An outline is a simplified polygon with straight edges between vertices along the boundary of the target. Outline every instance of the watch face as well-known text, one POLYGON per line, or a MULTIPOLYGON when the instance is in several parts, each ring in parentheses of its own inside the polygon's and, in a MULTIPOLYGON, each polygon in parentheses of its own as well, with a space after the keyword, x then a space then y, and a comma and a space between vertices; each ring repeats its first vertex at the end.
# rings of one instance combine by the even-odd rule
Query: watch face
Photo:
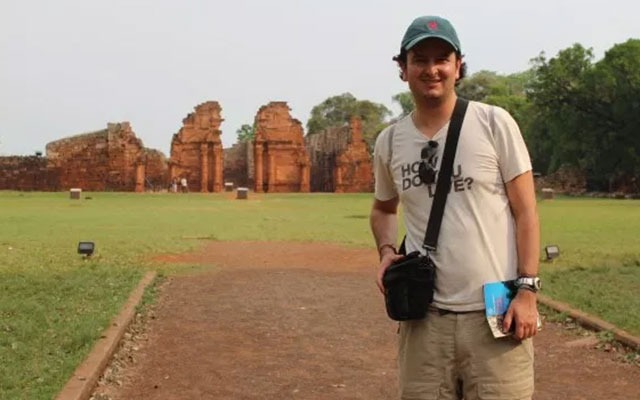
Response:
POLYGON ((539 278, 535 278, 534 280, 534 284, 537 289, 540 290, 541 288, 541 280, 539 278))

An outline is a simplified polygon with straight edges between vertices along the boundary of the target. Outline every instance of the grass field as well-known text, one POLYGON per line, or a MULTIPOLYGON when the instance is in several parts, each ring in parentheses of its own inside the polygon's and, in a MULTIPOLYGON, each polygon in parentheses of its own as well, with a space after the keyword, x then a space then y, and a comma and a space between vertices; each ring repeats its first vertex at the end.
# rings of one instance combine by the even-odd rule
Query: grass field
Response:
MULTIPOLYGON (((67 193, 32 193, 0 192, 0 399, 49 399, 60 389, 122 304, 145 270, 156 269, 163 273, 179 273, 199 266, 152 265, 149 255, 186 251, 201 244, 201 239, 232 241, 236 240, 329 241, 354 246, 373 246, 368 225, 371 194, 338 195, 324 194, 252 195, 249 201, 237 201, 229 194, 199 195, 85 193, 82 200, 70 200, 67 193), (86 262, 76 252, 77 242, 86 240, 96 241, 96 255, 86 262)), ((560 246, 562 256, 552 263, 541 263, 545 294, 596 315, 640 336, 640 202, 627 200, 557 199, 540 203, 543 244, 552 243, 560 246)))

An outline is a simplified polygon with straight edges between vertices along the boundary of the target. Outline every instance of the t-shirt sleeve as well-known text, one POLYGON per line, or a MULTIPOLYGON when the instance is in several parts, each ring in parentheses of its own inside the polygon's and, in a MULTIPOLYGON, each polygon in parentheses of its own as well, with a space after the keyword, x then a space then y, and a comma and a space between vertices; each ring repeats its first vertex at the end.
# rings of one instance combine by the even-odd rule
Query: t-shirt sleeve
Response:
POLYGON ((386 201, 398 196, 395 184, 389 168, 389 137, 392 127, 388 127, 379 134, 376 140, 373 158, 374 168, 374 176, 375 184, 374 195, 377 200, 386 201))
POLYGON ((510 114, 505 110, 499 107, 491 107, 492 118, 493 132, 500 171, 504 182, 508 182, 520 175, 532 169, 529 153, 520 130, 516 122, 510 114))

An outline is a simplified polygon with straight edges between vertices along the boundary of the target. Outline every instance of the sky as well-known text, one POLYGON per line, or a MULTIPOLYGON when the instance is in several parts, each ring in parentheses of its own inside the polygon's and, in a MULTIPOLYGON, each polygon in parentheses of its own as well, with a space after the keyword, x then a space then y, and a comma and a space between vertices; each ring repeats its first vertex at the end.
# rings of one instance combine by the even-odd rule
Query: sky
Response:
POLYGON ((592 1, 562 0, 459 0, 455 1, 371 0, 364 1, 246 0, 210 1, 179 0, 0 0, 0 155, 30 155, 45 150, 46 143, 78 134, 106 129, 108 122, 129 121, 137 137, 148 147, 159 150, 169 157, 171 138, 182 127, 182 119, 204 101, 218 101, 222 108, 222 140, 225 148, 236 142, 236 131, 243 124, 252 124, 258 109, 271 101, 287 101, 293 117, 306 124, 312 108, 332 96, 349 92, 359 99, 382 103, 396 114, 400 111, 391 96, 407 90, 391 57, 398 53, 401 39, 412 20, 420 15, 440 15, 450 20, 456 28, 470 74, 484 69, 506 74, 528 70, 530 60, 544 51, 548 58, 577 42, 593 49, 597 61, 611 46, 640 36, 640 4, 629 0, 592 1))

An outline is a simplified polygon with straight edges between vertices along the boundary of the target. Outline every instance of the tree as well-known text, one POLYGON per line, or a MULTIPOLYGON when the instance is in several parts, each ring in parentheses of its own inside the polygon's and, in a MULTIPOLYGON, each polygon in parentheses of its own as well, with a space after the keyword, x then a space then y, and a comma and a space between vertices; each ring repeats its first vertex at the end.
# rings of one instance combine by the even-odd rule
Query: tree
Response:
POLYGON ((589 179, 594 186, 606 187, 609 191, 617 190, 640 191, 640 137, 638 133, 640 122, 640 40, 632 39, 626 42, 613 46, 585 77, 584 90, 593 99, 592 112, 582 121, 591 131, 591 146, 585 148, 583 162, 588 173, 589 179))
POLYGON ((585 95, 583 88, 584 76, 592 67, 593 54, 591 49, 587 49, 578 43, 571 47, 560 51, 556 57, 547 60, 544 52, 532 60, 533 77, 529 83, 527 94, 534 108, 534 120, 530 128, 531 133, 530 138, 533 142, 532 159, 547 159, 547 165, 540 165, 544 172, 552 173, 565 164, 583 168, 580 161, 583 144, 576 140, 578 135, 582 136, 581 140, 587 140, 581 120, 588 113, 591 106, 591 101, 585 95))
POLYGON ((472 101, 486 102, 488 97, 491 95, 505 95, 507 92, 506 84, 496 72, 483 70, 463 79, 457 87, 456 92, 459 96, 472 101))
POLYGON ((252 126, 247 124, 243 124, 236 132, 236 133, 238 137, 238 142, 245 142, 254 140, 255 136, 255 127, 252 126))
POLYGON ((592 51, 578 44, 559 52, 557 56, 548 60, 542 54, 534 60, 534 78, 531 82, 528 94, 536 113, 535 123, 532 130, 536 135, 537 148, 550 152, 548 170, 552 172, 563 164, 577 166, 586 172, 588 190, 639 190, 640 172, 640 140, 636 132, 640 123, 640 41, 633 39, 609 49, 603 59, 594 64, 592 51))
POLYGON ((374 142, 377 135, 386 125, 386 118, 391 115, 390 110, 384 105, 366 100, 358 100, 350 93, 346 93, 339 95, 330 97, 318 105, 314 106, 311 112, 311 116, 307 123, 307 134, 312 135, 330 128, 343 126, 349 122, 353 116, 361 117, 363 130, 363 136, 370 145, 374 142))
POLYGON ((413 111, 415 107, 413 97, 410 91, 399 93, 392 97, 392 100, 399 104, 402 110, 402 111, 399 117, 403 117, 407 115, 413 111))

